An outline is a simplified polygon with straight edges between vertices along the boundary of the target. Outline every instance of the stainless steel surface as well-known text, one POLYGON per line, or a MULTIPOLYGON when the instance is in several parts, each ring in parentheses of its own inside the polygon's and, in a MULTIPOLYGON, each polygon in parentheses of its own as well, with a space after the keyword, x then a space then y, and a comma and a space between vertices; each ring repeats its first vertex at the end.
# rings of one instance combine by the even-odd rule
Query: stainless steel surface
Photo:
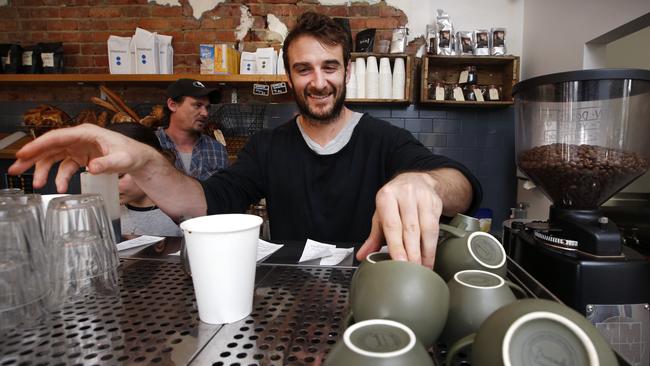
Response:
MULTIPOLYGON (((179 257, 166 255, 176 250, 175 241, 174 245, 140 250, 137 256, 152 257, 147 260, 123 260, 120 269, 120 296, 116 298, 91 298, 68 306, 37 327, 17 329, 0 337, 0 366, 19 365, 140 365, 149 364, 172 365, 319 365, 343 333, 343 323, 348 311, 348 290, 354 268, 286 265, 258 265, 256 273, 256 284, 253 313, 236 323, 221 325, 209 325, 199 321, 191 279, 183 273, 179 257), (158 260, 152 260, 155 253, 161 254, 158 260)), ((557 300, 513 262, 508 260, 509 278, 524 288, 532 296, 557 300)), ((445 345, 438 345, 431 351, 438 365, 445 355, 445 345)), ((458 364, 469 365, 464 355, 458 364)))
POLYGON ((650 308, 648 304, 611 305, 598 304, 594 304, 587 307, 587 319, 595 325, 615 351, 631 365, 637 366, 650 365, 650 338, 648 334, 650 327, 650 308))
POLYGON ((87 364, 117 365, 126 364, 187 364, 219 330, 222 325, 210 325, 199 322, 191 280, 183 273, 179 264, 154 261, 124 261, 120 267, 120 296, 108 298, 89 297, 84 301, 67 305, 63 310, 53 313, 50 318, 37 327, 17 329, 0 337, 0 365, 64 365, 87 364))
POLYGON ((342 322, 348 310, 348 287, 354 270, 350 268, 275 266, 256 286, 253 313, 249 316, 237 322, 225 325, 193 361, 192 365, 230 365, 234 364, 285 365, 319 364, 324 358, 342 334, 342 322))

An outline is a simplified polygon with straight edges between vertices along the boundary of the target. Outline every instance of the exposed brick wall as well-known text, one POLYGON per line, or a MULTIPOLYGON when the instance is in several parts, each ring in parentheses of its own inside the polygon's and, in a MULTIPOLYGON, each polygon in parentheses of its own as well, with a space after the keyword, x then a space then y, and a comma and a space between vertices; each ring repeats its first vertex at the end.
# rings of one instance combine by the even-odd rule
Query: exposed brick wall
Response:
POLYGON ((243 41, 251 46, 269 45, 266 41, 266 14, 274 14, 291 29, 300 14, 310 10, 336 17, 346 17, 350 19, 353 36, 359 31, 368 28, 377 28, 379 39, 390 39, 392 29, 406 24, 407 20, 404 13, 383 3, 372 5, 365 3, 348 6, 323 6, 314 1, 280 0, 232 1, 220 4, 212 10, 205 12, 198 21, 192 14, 192 9, 187 0, 180 0, 182 6, 162 6, 142 0, 18 0, 10 2, 9 6, 0 7, 0 43, 17 43, 28 45, 38 42, 64 42, 65 62, 65 73, 108 73, 107 42, 109 35, 131 36, 137 27, 173 36, 174 60, 174 73, 198 73, 200 64, 198 55, 199 43, 232 43, 236 42, 234 30, 240 23, 240 5, 246 5, 254 18, 254 25, 243 41))

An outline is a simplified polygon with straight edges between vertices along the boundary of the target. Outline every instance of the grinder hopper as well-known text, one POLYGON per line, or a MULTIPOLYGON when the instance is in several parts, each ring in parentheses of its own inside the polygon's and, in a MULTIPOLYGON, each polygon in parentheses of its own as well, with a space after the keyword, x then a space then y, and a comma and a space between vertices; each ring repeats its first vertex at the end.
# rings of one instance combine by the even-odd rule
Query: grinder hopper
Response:
POLYGON ((553 203, 549 221, 570 230, 565 234, 574 237, 584 251, 602 255, 616 255, 620 250, 618 245, 602 245, 603 241, 617 242, 617 237, 607 238, 607 231, 614 236, 619 235, 615 229, 607 229, 608 220, 600 215, 598 207, 608 199, 647 171, 650 165, 650 70, 616 69, 599 69, 567 72, 537 77, 521 82, 514 87, 516 118, 516 158, 519 169, 531 179, 553 203), (589 228, 569 229, 577 223, 582 223, 590 227, 605 229, 605 233, 588 234, 591 238, 584 237, 583 231, 599 231, 589 228))

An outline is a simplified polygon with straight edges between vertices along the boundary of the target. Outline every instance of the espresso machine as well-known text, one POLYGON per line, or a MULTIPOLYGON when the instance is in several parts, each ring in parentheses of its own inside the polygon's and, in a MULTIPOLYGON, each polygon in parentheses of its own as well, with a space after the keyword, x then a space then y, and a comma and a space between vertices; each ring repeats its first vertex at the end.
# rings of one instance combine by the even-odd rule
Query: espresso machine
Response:
POLYGON ((518 168, 552 201, 548 221, 524 220, 511 220, 504 229, 503 240, 508 255, 564 303, 583 314, 597 326, 613 347, 631 364, 648 365, 650 317, 650 264, 648 258, 625 244, 615 222, 606 216, 600 208, 604 202, 647 171, 650 166, 650 70, 616 69, 601 69, 566 72, 542 76, 523 81, 514 86, 516 125, 516 157, 518 168))

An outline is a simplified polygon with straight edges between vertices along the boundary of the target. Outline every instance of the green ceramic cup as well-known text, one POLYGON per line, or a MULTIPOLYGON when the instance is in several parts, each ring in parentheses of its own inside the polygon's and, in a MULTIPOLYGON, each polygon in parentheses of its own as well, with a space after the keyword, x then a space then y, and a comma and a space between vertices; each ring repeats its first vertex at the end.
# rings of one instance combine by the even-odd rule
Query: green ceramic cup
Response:
POLYGON ((461 214, 456 214, 452 220, 450 221, 449 225, 465 231, 470 232, 480 231, 480 225, 479 220, 473 217, 461 214))
POLYGON ((368 366, 372 365, 383 366, 394 366, 433 365, 433 360, 422 345, 418 342, 413 331, 406 326, 398 322, 382 319, 373 319, 357 323, 349 327, 343 334, 343 339, 339 341, 329 354, 324 362, 325 366, 368 366))
POLYGON ((476 332, 487 317, 500 308, 517 300, 513 290, 517 292, 520 297, 528 297, 522 288, 492 273, 479 270, 467 270, 456 273, 452 279, 447 283, 450 295, 449 311, 446 324, 441 335, 440 340, 446 344, 451 345, 463 337, 476 332))
POLYGON ((387 319, 397 321, 404 324, 413 330, 420 342, 426 347, 432 345, 438 338, 444 326, 447 317, 449 301, 449 292, 446 283, 433 271, 418 264, 400 261, 386 260, 365 267, 359 273, 353 295, 351 299, 351 309, 357 322, 372 319, 387 319))
POLYGON ((358 275, 363 269, 365 267, 382 261, 391 260, 390 254, 386 252, 374 252, 367 255, 365 259, 361 262, 352 277, 350 287, 350 298, 355 290, 358 275))
POLYGON ((472 346, 470 359, 472 365, 511 366, 522 365, 575 365, 608 366, 618 364, 612 349, 596 328, 583 316, 567 306, 552 301, 537 299, 526 299, 516 301, 497 310, 485 320, 476 333, 467 336, 458 341, 448 351, 446 364, 451 365, 459 351, 469 345, 472 346))
POLYGON ((438 245, 436 252, 436 257, 434 265, 434 270, 446 281, 451 280, 455 274, 460 271, 474 269, 487 271, 505 277, 507 272, 506 263, 506 254, 502 245, 495 237, 488 233, 478 231, 470 233, 466 233, 462 236, 461 232, 457 230, 449 233, 453 236, 438 245))
POLYGON ((461 235, 459 236, 464 236, 465 234, 477 231, 480 231, 480 227, 479 220, 473 217, 461 214, 456 214, 452 220, 447 224, 440 224, 440 235, 439 244, 451 237, 461 235), (456 233, 454 236, 451 232, 452 231, 456 233))

